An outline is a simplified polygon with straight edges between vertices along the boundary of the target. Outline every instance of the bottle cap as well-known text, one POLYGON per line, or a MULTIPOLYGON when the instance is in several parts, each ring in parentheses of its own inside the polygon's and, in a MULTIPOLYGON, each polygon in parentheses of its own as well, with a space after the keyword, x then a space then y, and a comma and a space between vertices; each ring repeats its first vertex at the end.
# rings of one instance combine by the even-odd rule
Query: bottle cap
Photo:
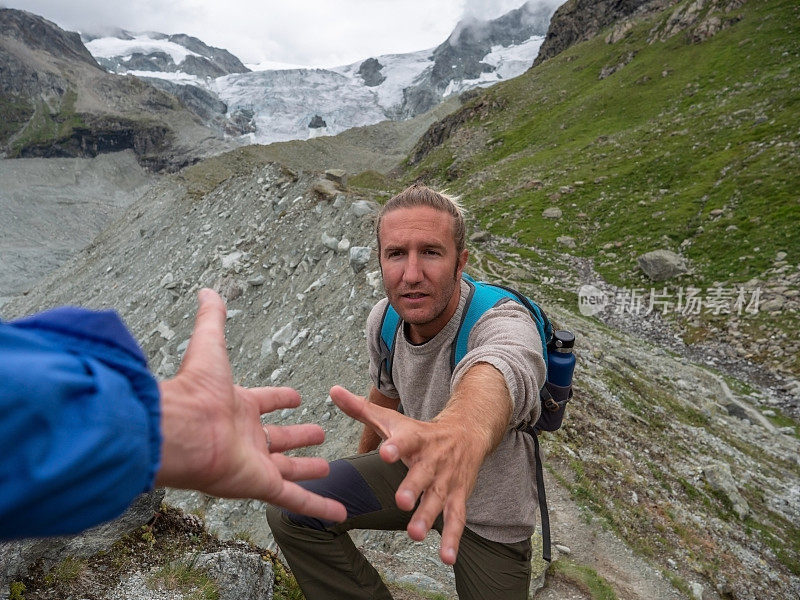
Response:
POLYGON ((553 332, 553 338, 552 343, 556 351, 566 352, 570 352, 574 346, 575 338, 574 334, 572 332, 565 330, 557 330, 553 332))

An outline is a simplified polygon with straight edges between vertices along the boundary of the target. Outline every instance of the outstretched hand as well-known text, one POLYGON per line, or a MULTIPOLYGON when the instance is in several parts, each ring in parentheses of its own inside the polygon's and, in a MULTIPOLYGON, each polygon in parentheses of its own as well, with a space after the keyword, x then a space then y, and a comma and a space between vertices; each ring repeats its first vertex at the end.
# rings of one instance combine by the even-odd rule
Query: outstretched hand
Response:
POLYGON ((479 470, 489 449, 485 444, 476 441, 464 424, 450 421, 421 422, 410 418, 394 410, 377 406, 339 386, 330 389, 331 400, 347 415, 374 429, 384 441, 379 450, 382 460, 391 463, 402 460, 410 470, 396 491, 395 500, 399 509, 412 511, 419 500, 419 504, 410 521, 407 530, 410 537, 418 542, 423 539, 439 515, 443 513, 444 520, 440 557, 445 564, 454 564, 466 520, 466 502, 474 487, 479 470))
POLYGON ((301 403, 298 393, 290 388, 246 388, 234 385, 224 337, 226 309, 222 298, 210 289, 202 289, 198 295, 199 307, 192 336, 181 366, 175 378, 160 383, 163 439, 161 464, 156 480, 157 485, 194 489, 221 497, 261 499, 294 512, 340 522, 347 516, 344 506, 335 501, 323 498, 304 489, 291 481, 324 477, 329 471, 328 462, 320 458, 288 457, 281 453, 287 450, 322 443, 325 433, 319 426, 310 424, 290 426, 261 425, 260 415, 284 408, 296 407, 301 403))

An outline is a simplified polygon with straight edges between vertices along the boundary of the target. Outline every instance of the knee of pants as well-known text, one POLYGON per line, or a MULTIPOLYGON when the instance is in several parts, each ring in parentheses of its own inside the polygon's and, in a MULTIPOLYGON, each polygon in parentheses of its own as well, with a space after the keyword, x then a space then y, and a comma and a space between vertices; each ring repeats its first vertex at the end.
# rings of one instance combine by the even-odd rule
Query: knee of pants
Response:
POLYGON ((275 506, 269 505, 266 510, 266 515, 268 524, 275 540, 279 542, 289 536, 289 530, 293 524, 289 520, 283 509, 275 506))

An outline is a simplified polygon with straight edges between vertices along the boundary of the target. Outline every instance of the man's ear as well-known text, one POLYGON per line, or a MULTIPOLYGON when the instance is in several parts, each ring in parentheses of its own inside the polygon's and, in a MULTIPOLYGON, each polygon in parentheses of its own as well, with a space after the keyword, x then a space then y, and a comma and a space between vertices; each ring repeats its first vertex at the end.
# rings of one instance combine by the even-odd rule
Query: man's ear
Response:
POLYGON ((457 277, 460 278, 463 271, 467 263, 469 255, 469 251, 465 248, 459 255, 457 264, 456 273, 457 277))

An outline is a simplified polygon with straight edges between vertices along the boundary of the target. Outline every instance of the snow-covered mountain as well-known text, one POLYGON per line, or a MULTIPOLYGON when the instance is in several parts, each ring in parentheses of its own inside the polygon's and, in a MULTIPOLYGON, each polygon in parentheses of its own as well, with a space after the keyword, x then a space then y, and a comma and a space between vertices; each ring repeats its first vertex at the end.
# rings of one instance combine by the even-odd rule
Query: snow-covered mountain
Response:
POLYGON ((134 33, 123 30, 116 30, 111 36, 101 36, 85 34, 81 36, 87 48, 101 66, 115 73, 126 73, 146 77, 157 77, 181 83, 200 84, 208 78, 214 78, 233 73, 242 73, 250 71, 238 58, 226 50, 209 46, 198 39, 184 34, 168 35, 156 32, 134 33))
POLYGON ((205 121, 225 130, 230 135, 244 135, 247 141, 261 144, 335 134, 353 127, 368 125, 384 120, 401 120, 426 112, 451 95, 520 75, 531 66, 544 39, 554 8, 553 0, 530 0, 519 8, 493 20, 468 19, 459 23, 447 40, 435 48, 410 53, 378 56, 336 68, 308 68, 250 71, 227 51, 207 46, 195 38, 183 35, 119 32, 112 36, 85 38, 87 48, 101 65, 112 71, 144 77, 159 87, 174 94, 205 121))

